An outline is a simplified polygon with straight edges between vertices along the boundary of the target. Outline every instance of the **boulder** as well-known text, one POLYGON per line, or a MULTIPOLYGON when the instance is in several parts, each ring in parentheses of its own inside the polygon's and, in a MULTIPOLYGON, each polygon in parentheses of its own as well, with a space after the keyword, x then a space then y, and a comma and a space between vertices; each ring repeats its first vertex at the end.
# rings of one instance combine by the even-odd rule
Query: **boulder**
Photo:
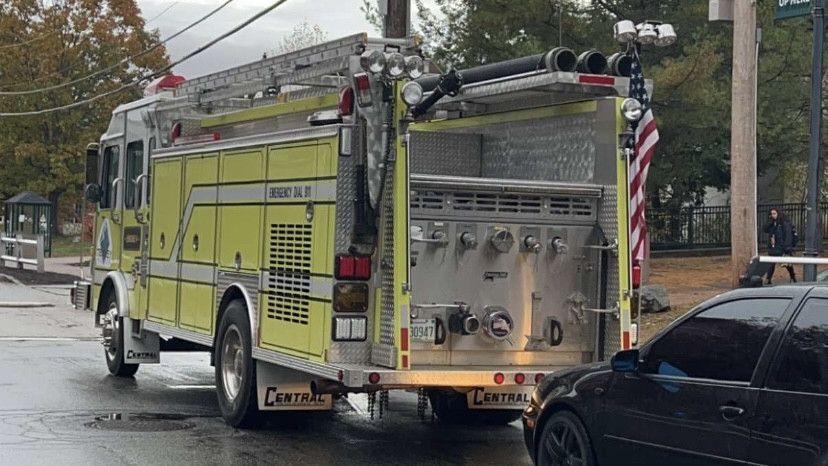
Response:
POLYGON ((666 311, 670 309, 670 302, 667 289, 661 285, 647 285, 640 288, 640 308, 642 313, 656 313, 666 311))

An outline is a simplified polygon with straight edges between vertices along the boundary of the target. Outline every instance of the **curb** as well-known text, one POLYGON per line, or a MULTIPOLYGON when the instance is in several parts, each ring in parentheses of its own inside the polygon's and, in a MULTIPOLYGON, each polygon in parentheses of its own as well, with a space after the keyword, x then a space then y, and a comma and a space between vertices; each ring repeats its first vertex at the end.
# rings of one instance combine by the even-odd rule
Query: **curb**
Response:
POLYGON ((50 303, 42 302, 0 302, 0 308, 29 308, 50 307, 54 307, 54 304, 50 303))

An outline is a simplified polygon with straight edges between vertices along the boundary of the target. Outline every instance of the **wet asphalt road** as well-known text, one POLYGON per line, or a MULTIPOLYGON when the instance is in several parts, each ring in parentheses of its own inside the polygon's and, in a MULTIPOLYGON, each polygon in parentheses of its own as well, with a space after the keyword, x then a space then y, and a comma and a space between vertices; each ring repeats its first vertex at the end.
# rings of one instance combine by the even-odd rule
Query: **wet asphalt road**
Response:
POLYGON ((100 344, 94 341, 13 339, 0 337, 0 465, 246 465, 261 464, 298 465, 411 465, 418 464, 529 465, 518 423, 500 427, 456 427, 417 418, 415 394, 392 391, 389 408, 382 420, 369 420, 364 395, 351 395, 350 400, 336 401, 334 412, 281 416, 256 431, 234 429, 224 424, 219 415, 213 387, 214 377, 207 354, 163 353, 163 365, 143 365, 133 380, 108 377, 100 344), (112 416, 134 416, 126 423, 105 420, 112 416), (112 427, 149 430, 136 432, 110 431, 112 427), (157 432, 162 427, 182 430, 157 432))

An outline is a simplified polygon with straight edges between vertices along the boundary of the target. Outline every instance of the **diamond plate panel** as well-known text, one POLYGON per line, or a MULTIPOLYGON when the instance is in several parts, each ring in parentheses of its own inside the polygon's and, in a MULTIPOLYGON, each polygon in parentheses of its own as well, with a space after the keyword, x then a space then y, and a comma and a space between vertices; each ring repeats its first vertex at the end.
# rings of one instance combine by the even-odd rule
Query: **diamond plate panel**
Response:
MULTIPOLYGON (((351 242, 351 236, 354 226, 354 204, 353 202, 356 198, 356 159, 354 155, 349 157, 338 157, 337 180, 336 214, 335 241, 335 254, 347 253, 351 242)), ((360 131, 355 129, 354 131, 355 141, 360 131)), ((359 147, 355 142, 354 147, 359 147)))
POLYGON ((420 174, 466 176, 477 177, 481 176, 481 156, 483 136, 478 134, 472 134, 411 131, 410 136, 410 159, 412 173, 420 174))
POLYGON ((223 272, 219 271, 217 282, 218 287, 216 309, 220 308, 221 301, 225 292, 232 283, 237 283, 243 286, 246 290, 250 298, 253 309, 250 310, 253 320, 252 324, 255 331, 254 335, 258 335, 259 323, 258 303, 260 275, 249 275, 223 272))
MULTIPOLYGON (((617 186, 607 184, 604 188, 604 197, 600 200, 599 211, 599 224, 607 238, 611 240, 619 237, 619 231, 617 219, 617 186)), ((620 322, 608 314, 603 320, 604 350, 603 359, 607 360, 621 348, 620 329, 620 322)), ((604 267, 608 267, 606 297, 607 295, 607 307, 611 308, 617 300, 620 293, 620 288, 618 272, 618 258, 608 253, 608 260, 604 267)))
POLYGON ((394 204, 393 194, 394 164, 388 163, 385 179, 385 188, 383 192, 383 213, 382 217, 384 220, 382 236, 383 245, 381 250, 382 258, 381 266, 382 276, 381 313, 380 328, 380 343, 386 345, 394 345, 394 317, 395 313, 394 304, 394 230, 393 226, 394 204))
POLYGON ((396 349, 393 345, 383 344, 373 344, 371 350, 371 358, 373 363, 385 367, 395 367, 397 359, 396 349))
POLYGON ((500 123, 475 130, 483 133, 482 177, 552 181, 592 182, 594 178, 596 154, 596 113, 582 113, 573 115, 526 121, 500 123))

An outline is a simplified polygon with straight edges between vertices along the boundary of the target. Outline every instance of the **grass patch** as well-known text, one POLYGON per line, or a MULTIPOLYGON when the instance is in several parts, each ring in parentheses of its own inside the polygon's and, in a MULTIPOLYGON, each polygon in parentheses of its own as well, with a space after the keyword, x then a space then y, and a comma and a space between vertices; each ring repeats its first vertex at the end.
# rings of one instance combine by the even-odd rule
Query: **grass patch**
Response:
POLYGON ((93 244, 91 241, 87 242, 81 242, 79 236, 53 236, 52 241, 52 252, 51 257, 79 257, 82 251, 85 258, 89 258, 93 251, 93 244))

